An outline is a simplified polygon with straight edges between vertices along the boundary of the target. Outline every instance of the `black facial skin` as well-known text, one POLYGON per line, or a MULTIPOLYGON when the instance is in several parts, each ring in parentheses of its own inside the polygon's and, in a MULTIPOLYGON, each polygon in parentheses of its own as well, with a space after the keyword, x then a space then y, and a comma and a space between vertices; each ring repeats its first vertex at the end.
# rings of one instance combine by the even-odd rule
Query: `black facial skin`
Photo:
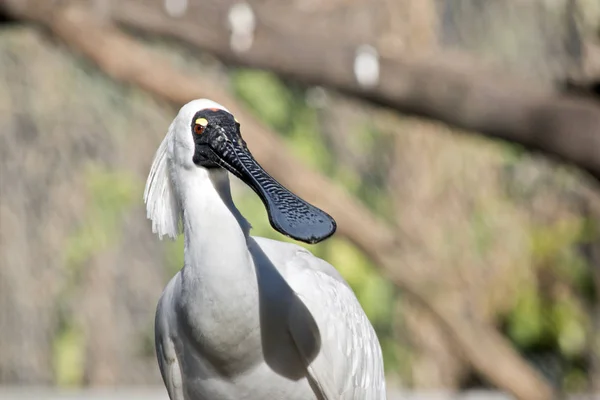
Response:
POLYGON ((260 197, 267 210, 271 226, 280 233, 297 240, 307 243, 317 243, 331 236, 336 230, 335 220, 325 212, 306 202, 285 188, 269 175, 264 170, 254 159, 240 133, 240 126, 231 114, 223 110, 215 109, 202 109, 194 116, 190 129, 194 139, 195 147, 193 162, 197 165, 206 168, 224 168, 239 178, 254 190, 260 197), (204 118, 209 122, 200 134, 195 121, 200 118, 204 118))
POLYGON ((193 162, 197 165, 207 168, 218 168, 223 166, 219 158, 218 154, 222 154, 227 152, 227 143, 242 141, 241 145, 247 150, 246 146, 241 137, 240 126, 231 114, 223 110, 217 109, 205 109, 197 112, 192 121, 191 129, 195 145, 195 152, 193 158, 193 162), (194 131, 195 121, 200 118, 205 118, 209 123, 200 135, 194 131))

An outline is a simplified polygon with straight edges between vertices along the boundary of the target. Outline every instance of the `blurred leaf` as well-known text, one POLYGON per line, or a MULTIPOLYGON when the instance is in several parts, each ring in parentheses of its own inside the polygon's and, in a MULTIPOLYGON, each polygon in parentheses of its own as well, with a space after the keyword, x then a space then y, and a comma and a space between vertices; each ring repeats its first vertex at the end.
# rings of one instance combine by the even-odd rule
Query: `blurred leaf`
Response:
POLYGON ((552 309, 552 315, 560 349, 562 353, 569 357, 573 357, 584 352, 586 345, 586 329, 583 323, 585 316, 584 311, 571 299, 565 298, 555 303, 552 309))
POLYGON ((534 288, 523 288, 519 293, 519 299, 515 308, 510 315, 508 319, 508 334, 513 341, 517 343, 520 347, 525 348, 539 341, 544 332, 543 309, 542 304, 537 292, 534 288))
MULTIPOLYGON (((121 219, 124 212, 141 198, 142 186, 138 180, 123 171, 110 171, 91 163, 85 171, 85 180, 87 184, 87 193, 90 200, 85 217, 76 231, 67 238, 64 251, 64 262, 70 276, 57 298, 59 303, 69 302, 69 295, 76 285, 79 273, 88 259, 98 252, 103 250, 119 240, 121 219)), ((72 321, 67 321, 54 338, 53 347, 53 359, 56 381, 59 386, 70 386, 82 384, 85 359, 85 336, 72 321)))
POLYGON ((329 172, 333 166, 333 160, 324 144, 319 132, 317 123, 316 112, 302 103, 293 110, 291 117, 292 123, 289 132, 289 137, 288 142, 291 146, 292 152, 312 167, 325 173, 329 172))
POLYGON ((579 218, 572 218, 570 219, 562 219, 558 221, 551 227, 546 226, 542 226, 533 230, 531 236, 532 253, 534 257, 541 261, 551 259, 558 256, 559 254, 573 244, 579 239, 582 229, 582 220, 579 218))
POLYGON ((389 282, 376 273, 371 272, 366 277, 364 283, 360 289, 358 299, 364 309, 366 314, 374 325, 385 324, 389 322, 392 317, 392 311, 391 304, 393 303, 394 291, 394 286, 389 282))
POLYGON ((85 353, 85 342, 83 333, 73 324, 68 324, 63 329, 54 339, 53 346, 53 363, 55 379, 57 385, 63 387, 68 387, 79 386, 83 381, 85 353))
POLYGON ((121 216, 126 209, 134 204, 141 197, 142 189, 141 182, 124 172, 107 171, 95 165, 91 165, 87 167, 86 176, 87 189, 90 202, 87 213, 78 230, 68 238, 65 248, 65 264, 71 270, 75 269, 96 252, 106 248, 111 243, 118 241, 121 216))
POLYGON ((272 73, 260 70, 243 69, 239 69, 231 74, 231 82, 238 97, 242 99, 255 114, 259 118, 272 127, 279 130, 285 129, 289 121, 289 114, 291 106, 291 98, 288 90, 282 82, 272 73))
POLYGON ((336 180, 342 184, 348 191, 352 193, 356 193, 359 191, 361 184, 361 179, 359 175, 354 171, 348 168, 339 168, 336 174, 336 180))
POLYGON ((347 241, 334 237, 328 240, 328 250, 329 262, 336 267, 336 268, 354 290, 360 292, 364 285, 369 275, 373 273, 369 262, 365 256, 354 246, 347 241))
POLYGON ((384 367, 387 374, 394 371, 397 371, 403 367, 408 369, 410 358, 410 350, 399 346, 394 339, 389 336, 380 337, 380 345, 381 345, 384 362, 384 367))
POLYGON ((567 372, 563 380, 563 387, 566 392, 575 393, 585 391, 589 387, 587 378, 586 373, 582 370, 578 368, 574 368, 567 372))
POLYGON ((591 243, 596 242, 600 240, 600 221, 593 218, 584 218, 582 222, 582 227, 580 235, 581 235, 581 242, 587 243, 591 243))
POLYGON ((184 265, 184 235, 180 235, 174 240, 167 240, 164 242, 165 250, 165 255, 166 263, 163 263, 166 267, 170 277, 174 276, 184 265))

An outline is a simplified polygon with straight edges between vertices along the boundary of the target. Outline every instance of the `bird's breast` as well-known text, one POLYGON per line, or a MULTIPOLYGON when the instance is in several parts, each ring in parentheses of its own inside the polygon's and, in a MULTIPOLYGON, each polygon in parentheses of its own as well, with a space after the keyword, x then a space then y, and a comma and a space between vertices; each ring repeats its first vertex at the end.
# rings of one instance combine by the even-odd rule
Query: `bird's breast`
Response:
POLYGON ((200 357, 207 360, 224 375, 234 375, 250 368, 261 359, 261 345, 259 312, 255 295, 241 291, 236 291, 234 287, 229 287, 230 297, 218 299, 223 295, 206 288, 197 288, 193 296, 187 296, 177 304, 178 329, 186 339, 186 341, 200 357))

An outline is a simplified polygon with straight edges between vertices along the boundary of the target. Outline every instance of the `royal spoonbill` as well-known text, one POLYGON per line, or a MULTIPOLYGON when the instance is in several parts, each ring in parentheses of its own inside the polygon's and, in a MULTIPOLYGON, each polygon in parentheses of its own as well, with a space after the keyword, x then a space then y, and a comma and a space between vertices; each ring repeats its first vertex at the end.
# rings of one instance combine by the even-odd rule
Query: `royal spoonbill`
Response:
POLYGON ((167 284, 158 303, 155 321, 155 342, 158 361, 163 380, 171 400, 325 400, 344 399, 381 400, 386 398, 385 382, 381 348, 374 330, 351 289, 335 268, 298 245, 250 236, 250 225, 236 208, 231 197, 228 172, 238 177, 259 195, 267 210, 272 227, 283 234, 305 243, 316 243, 332 235, 337 226, 329 215, 290 192, 265 172, 250 153, 240 133, 240 124, 225 107, 206 99, 192 100, 181 108, 157 151, 147 180, 144 197, 153 231, 160 237, 184 234, 184 266, 167 284))

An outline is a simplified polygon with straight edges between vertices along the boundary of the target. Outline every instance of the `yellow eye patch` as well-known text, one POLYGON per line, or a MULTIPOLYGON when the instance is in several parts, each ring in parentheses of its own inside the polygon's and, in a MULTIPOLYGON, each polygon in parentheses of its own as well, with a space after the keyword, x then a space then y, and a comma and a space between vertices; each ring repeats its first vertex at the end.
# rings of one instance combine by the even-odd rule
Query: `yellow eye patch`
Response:
POLYGON ((235 116, 234 118, 235 122, 239 124, 239 122, 237 118, 235 116))
POLYGON ((204 127, 205 127, 209 124, 208 123, 207 119, 203 118, 198 118, 197 120, 196 118, 195 124, 200 125, 204 127))

